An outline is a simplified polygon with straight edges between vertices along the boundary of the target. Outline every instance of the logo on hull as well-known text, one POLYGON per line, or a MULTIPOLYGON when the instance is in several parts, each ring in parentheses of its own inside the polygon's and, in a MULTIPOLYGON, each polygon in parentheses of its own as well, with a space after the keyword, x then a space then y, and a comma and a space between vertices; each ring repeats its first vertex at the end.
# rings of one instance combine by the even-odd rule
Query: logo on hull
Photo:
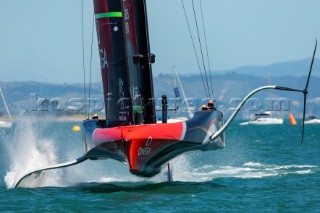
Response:
POLYGON ((144 147, 140 147, 138 151, 138 156, 145 156, 149 154, 151 152, 152 148, 150 146, 152 142, 152 138, 150 135, 149 138, 147 140, 147 142, 146 142, 144 147))

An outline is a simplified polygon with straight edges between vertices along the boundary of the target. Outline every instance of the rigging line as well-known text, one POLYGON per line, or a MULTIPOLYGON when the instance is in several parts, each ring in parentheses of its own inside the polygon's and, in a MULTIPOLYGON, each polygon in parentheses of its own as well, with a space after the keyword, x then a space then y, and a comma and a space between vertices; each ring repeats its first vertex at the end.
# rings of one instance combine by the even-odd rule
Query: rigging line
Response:
POLYGON ((200 5, 202 20, 202 25, 205 41, 206 52, 207 56, 208 64, 208 69, 210 77, 210 83, 212 94, 212 96, 214 96, 213 87, 212 75, 211 74, 210 59, 208 49, 207 39, 205 25, 203 13, 202 0, 200 0, 200 5))
POLYGON ((89 103, 88 110, 88 118, 89 118, 90 102, 91 95, 92 79, 92 65, 93 49, 93 44, 94 30, 94 26, 95 16, 93 12, 92 27, 91 45, 90 60, 90 66, 89 83, 89 88, 88 99, 89 103))
MULTIPOLYGON (((84 53, 85 55, 84 44, 84 9, 83 0, 81 0, 82 12, 81 22, 82 24, 82 57, 83 79, 83 86, 84 100, 84 104, 85 110, 84 108, 85 112, 84 111, 85 119, 87 114, 86 107, 86 76, 85 65, 85 61, 84 63, 85 58, 84 53)), ((88 114, 88 119, 89 117, 89 112, 88 114)))
POLYGON ((209 97, 209 95, 206 87, 205 84, 201 68, 199 61, 199 60, 196 49, 193 36, 192 35, 192 34, 188 18, 186 12, 186 11, 183 0, 181 0, 182 5, 184 12, 185 17, 187 24, 192 43, 194 51, 196 57, 197 63, 199 70, 202 80, 203 85, 205 90, 206 96, 209 97))
POLYGON ((205 65, 204 57, 203 53, 202 44, 200 36, 198 24, 197 17, 194 4, 194 0, 192 0, 192 4, 194 16, 195 24, 196 24, 197 34, 199 45, 201 55, 202 59, 203 68, 205 73, 205 78, 208 89, 209 98, 211 98, 210 90, 208 82, 206 66, 205 65))

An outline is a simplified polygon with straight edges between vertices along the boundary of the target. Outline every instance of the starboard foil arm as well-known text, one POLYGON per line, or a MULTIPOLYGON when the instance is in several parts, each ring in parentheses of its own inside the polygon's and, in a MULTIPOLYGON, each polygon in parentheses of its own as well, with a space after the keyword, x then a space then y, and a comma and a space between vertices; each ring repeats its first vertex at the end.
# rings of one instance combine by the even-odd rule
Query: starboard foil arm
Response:
POLYGON ((83 156, 71 161, 58 164, 50 166, 39 168, 35 169, 31 171, 29 171, 25 174, 17 181, 13 184, 14 188, 17 188, 25 178, 29 177, 34 174, 39 174, 44 171, 49 170, 61 168, 67 167, 81 163, 89 158, 85 155, 83 156))
POLYGON ((251 96, 258 92, 262 90, 268 89, 272 89, 285 91, 298 92, 302 93, 304 96, 303 113, 302 132, 302 136, 301 143, 303 142, 304 136, 304 126, 306 107, 306 100, 308 92, 309 82, 311 75, 315 57, 316 52, 317 48, 317 40, 315 40, 315 45, 314 49, 311 63, 305 87, 304 89, 295 89, 286 87, 276 86, 270 86, 272 85, 260 87, 250 92, 240 103, 236 108, 229 118, 221 128, 210 136, 210 140, 214 140, 215 139, 228 127, 240 110, 241 108, 251 96))
POLYGON ((245 104, 248 99, 256 93, 262 90, 270 89, 274 89, 277 87, 274 85, 269 85, 267 86, 263 86, 256 89, 252 91, 248 94, 243 99, 234 110, 233 112, 225 123, 218 131, 214 133, 210 136, 210 140, 215 140, 221 134, 222 134, 231 123, 234 119, 235 117, 239 112, 241 108, 245 104))
MULTIPOLYGON (((263 86, 256 89, 250 92, 238 105, 225 123, 218 131, 214 133, 210 136, 210 140, 214 140, 218 137, 219 137, 221 133, 223 133, 226 129, 231 123, 234 119, 236 115, 240 112, 241 108, 246 103, 248 99, 256 93, 260 91, 268 89, 283 90, 287 91, 300 92, 304 94, 306 89, 304 90, 295 89, 284 87, 277 86, 273 85, 269 85, 267 86, 263 86)), ((305 109, 305 106, 304 107, 305 109)))

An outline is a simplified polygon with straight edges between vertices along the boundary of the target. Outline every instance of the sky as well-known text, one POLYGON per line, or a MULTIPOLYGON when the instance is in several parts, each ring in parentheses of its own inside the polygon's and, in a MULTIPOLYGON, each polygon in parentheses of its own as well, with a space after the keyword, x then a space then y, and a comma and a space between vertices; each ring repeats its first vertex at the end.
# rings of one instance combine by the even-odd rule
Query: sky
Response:
MULTIPOLYGON (((93 37, 93 43, 91 42, 92 34, 93 7, 91 0, 83 0, 84 4, 83 26, 81 0, 0 0, 0 70, 1 76, 0 81, 39 81, 55 83, 82 83, 84 78, 83 69, 84 64, 87 74, 85 79, 89 80, 91 44, 93 47, 92 68, 92 82, 100 81, 100 68, 95 29, 93 37), (82 29, 84 30, 84 61, 83 63, 82 29)), ((320 39, 320 0, 202 0, 210 64, 213 74, 223 70, 229 70, 248 65, 266 65, 279 62, 299 60, 311 57, 316 38, 320 39)), ((189 33, 180 0, 147 0, 150 41, 151 52, 156 55, 156 62, 153 66, 153 72, 155 76, 161 73, 172 74, 172 67, 176 66, 180 74, 198 74, 199 72, 189 33)), ((191 4, 192 0, 184 0, 193 35, 197 40, 191 4)), ((199 4, 199 0, 195 0, 196 8, 199 4)), ((198 21, 200 21, 200 13, 198 13, 198 21)), ((320 57, 318 53, 315 57, 320 57)))

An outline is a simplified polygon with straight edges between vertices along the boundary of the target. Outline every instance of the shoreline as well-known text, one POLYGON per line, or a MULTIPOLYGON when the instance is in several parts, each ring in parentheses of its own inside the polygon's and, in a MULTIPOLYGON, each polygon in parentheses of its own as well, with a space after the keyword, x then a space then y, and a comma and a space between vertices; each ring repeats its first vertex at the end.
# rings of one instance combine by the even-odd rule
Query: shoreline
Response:
MULTIPOLYGON (((7 121, 18 122, 16 121, 29 119, 31 120, 42 121, 63 122, 81 122, 88 119, 84 116, 86 115, 75 115, 73 116, 12 116, 12 119, 8 118, 0 118, 0 120, 7 121)), ((99 118, 103 118, 106 116, 102 115, 99 115, 99 118)))

